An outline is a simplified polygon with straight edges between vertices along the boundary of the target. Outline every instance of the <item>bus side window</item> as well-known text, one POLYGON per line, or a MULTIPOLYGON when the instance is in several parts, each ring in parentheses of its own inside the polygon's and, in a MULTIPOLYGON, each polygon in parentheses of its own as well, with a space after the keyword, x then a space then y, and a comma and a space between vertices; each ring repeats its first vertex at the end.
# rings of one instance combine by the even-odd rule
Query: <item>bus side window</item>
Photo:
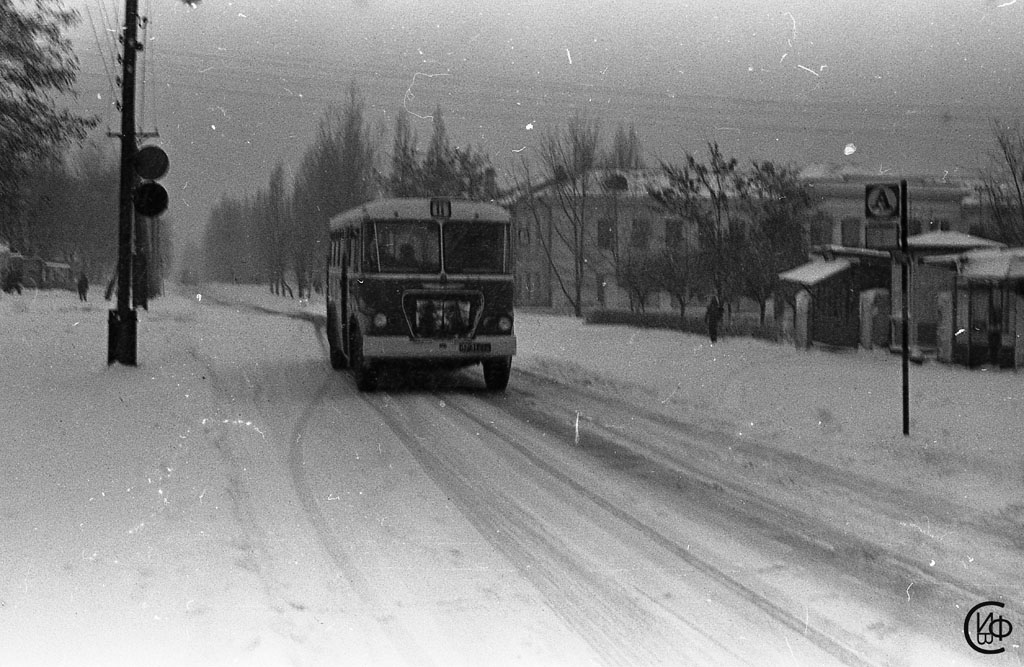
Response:
POLYGON ((362 260, 366 262, 365 270, 369 272, 379 272, 380 268, 379 266, 378 241, 376 234, 375 224, 371 222, 367 222, 362 229, 363 237, 361 245, 362 249, 362 260))
POLYGON ((353 230, 347 240, 348 246, 349 268, 351 272, 357 273, 361 273, 361 264, 360 241, 359 236, 357 231, 353 230))

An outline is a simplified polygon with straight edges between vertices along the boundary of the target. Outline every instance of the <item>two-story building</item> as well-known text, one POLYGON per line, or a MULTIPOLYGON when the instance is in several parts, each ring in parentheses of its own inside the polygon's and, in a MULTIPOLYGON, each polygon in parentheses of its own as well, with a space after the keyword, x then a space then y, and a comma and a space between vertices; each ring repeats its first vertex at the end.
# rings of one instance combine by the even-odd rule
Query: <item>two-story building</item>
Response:
MULTIPOLYGON (((517 305, 546 307, 569 312, 576 297, 576 275, 580 276, 579 291, 583 308, 627 309, 630 305, 629 294, 619 285, 618 270, 628 253, 643 250, 653 251, 678 241, 680 234, 693 234, 649 196, 647 188, 668 186, 662 170, 643 170, 612 172, 600 170, 591 173, 584 187, 581 183, 573 193, 560 193, 558 184, 550 182, 541 183, 527 195, 519 194, 504 203, 512 213, 516 261, 517 305)), ((655 295, 650 308, 671 308, 667 295, 655 295)))

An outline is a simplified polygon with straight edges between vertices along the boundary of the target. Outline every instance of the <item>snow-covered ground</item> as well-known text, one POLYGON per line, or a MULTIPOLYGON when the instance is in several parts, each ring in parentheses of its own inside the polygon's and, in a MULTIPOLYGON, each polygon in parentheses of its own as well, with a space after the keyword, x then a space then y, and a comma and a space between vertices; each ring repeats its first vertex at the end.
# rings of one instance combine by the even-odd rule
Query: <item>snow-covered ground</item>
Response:
MULTIPOLYGON (((322 313, 322 304, 274 297, 260 287, 210 286, 201 296, 187 293, 157 299, 140 315, 138 368, 106 365, 107 303, 96 299, 83 305, 71 292, 27 292, 20 296, 0 295, 0 521, 3 549, 0 583, 0 664, 233 664, 243 653, 276 665, 283 655, 300 664, 332 664, 310 652, 297 658, 280 631, 263 634, 261 651, 241 644, 234 628, 279 622, 252 592, 261 585, 256 564, 246 561, 242 519, 229 511, 238 488, 224 471, 223 452, 201 445, 212 427, 258 432, 259 425, 225 412, 213 412, 215 388, 202 359, 236 355, 241 341, 219 335, 210 296, 243 301, 274 310, 312 315, 322 313)), ((911 436, 902 436, 900 362, 890 353, 804 351, 756 340, 723 338, 713 347, 700 335, 585 324, 567 317, 520 313, 516 325, 520 345, 515 367, 615 394, 678 417, 696 420, 863 474, 937 496, 997 518, 1010 531, 1024 531, 1024 383, 1017 372, 970 370, 931 363, 911 367, 911 436)), ((252 346, 253 364, 269 363, 289 351, 252 346)), ((318 343, 305 323, 294 322, 296 345, 316 348, 318 343)), ((512 384, 529 381, 526 375, 513 375, 512 384)))

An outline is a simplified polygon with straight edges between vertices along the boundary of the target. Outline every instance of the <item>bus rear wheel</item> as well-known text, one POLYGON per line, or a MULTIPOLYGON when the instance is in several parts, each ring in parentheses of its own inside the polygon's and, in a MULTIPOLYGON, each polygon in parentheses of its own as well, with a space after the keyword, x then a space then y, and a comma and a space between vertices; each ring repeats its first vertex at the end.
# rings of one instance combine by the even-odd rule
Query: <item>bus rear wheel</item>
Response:
POLYGON ((351 366, 356 385, 359 390, 365 392, 373 392, 377 387, 378 381, 376 369, 370 363, 366 361, 363 352, 363 342, 361 334, 357 328, 353 327, 353 334, 350 343, 351 366))
POLYGON ((505 390, 509 382, 511 367, 511 357, 505 357, 501 358, 488 360, 482 362, 485 385, 489 391, 501 391, 505 390))

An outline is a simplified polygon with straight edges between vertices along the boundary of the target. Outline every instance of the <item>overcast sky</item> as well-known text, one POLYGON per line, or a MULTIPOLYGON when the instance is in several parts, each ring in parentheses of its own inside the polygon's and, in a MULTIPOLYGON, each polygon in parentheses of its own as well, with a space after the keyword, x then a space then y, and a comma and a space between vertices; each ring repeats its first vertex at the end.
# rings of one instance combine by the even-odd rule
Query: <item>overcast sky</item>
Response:
MULTIPOLYGON (((607 137, 618 122, 636 122, 651 162, 680 159, 685 151, 701 152, 707 140, 717 140, 736 157, 798 162, 851 162, 886 173, 966 174, 990 150, 992 117, 1020 117, 1024 77, 1024 0, 790 1, 548 0, 490 1, 460 0, 208 0, 191 9, 176 0, 140 0, 140 11, 149 17, 143 64, 146 82, 139 95, 141 130, 157 130, 173 164, 166 181, 171 197, 170 217, 190 233, 202 227, 211 204, 223 194, 242 196, 265 184, 276 161, 293 168, 312 139, 317 121, 330 102, 342 101, 349 83, 356 81, 389 146, 395 113, 410 112, 423 145, 430 135, 430 114, 439 103, 454 142, 483 147, 502 171, 511 170, 543 134, 579 108, 600 119, 607 137)), ((101 115, 101 130, 118 129, 120 120, 111 103, 121 94, 113 86, 116 17, 123 16, 123 0, 65 0, 83 16, 74 38, 81 62, 80 105, 101 115)))

